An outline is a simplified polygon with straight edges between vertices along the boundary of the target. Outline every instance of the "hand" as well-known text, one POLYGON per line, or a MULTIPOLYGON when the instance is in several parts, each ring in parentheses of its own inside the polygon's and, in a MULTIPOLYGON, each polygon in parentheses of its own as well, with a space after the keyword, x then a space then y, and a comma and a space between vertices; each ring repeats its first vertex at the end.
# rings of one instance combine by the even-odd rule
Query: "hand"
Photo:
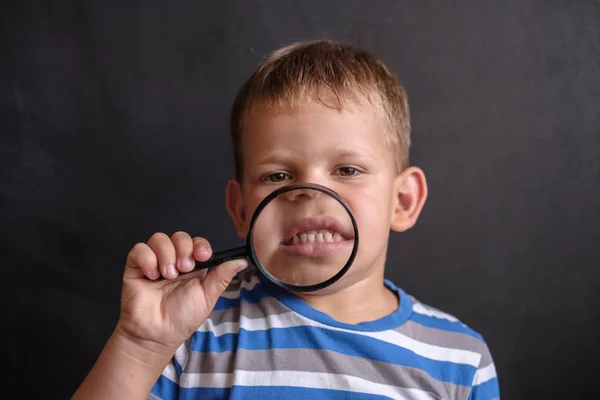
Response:
POLYGON ((116 331, 150 351, 170 356, 206 319, 222 293, 236 274, 247 266, 247 260, 235 260, 224 263, 209 271, 203 270, 191 272, 195 266, 195 261, 207 261, 213 252, 207 239, 197 237, 193 239, 186 232, 178 232, 169 237, 163 233, 156 233, 145 243, 138 243, 129 252, 123 277, 120 317, 116 331), (162 275, 165 280, 156 280, 162 275))

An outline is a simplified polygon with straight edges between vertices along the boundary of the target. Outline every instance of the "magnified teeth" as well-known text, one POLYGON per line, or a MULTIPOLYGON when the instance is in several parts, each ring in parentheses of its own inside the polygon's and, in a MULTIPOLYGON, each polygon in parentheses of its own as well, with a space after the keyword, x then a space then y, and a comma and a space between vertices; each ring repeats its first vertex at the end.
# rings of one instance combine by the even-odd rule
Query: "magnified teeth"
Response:
POLYGON ((317 243, 321 243, 324 242, 324 236, 322 232, 318 232, 315 238, 315 240, 317 243))
POLYGON ((324 229, 317 231, 311 231, 299 233, 291 239, 290 244, 294 245, 308 243, 327 243, 340 242, 344 240, 341 234, 328 229, 324 229))

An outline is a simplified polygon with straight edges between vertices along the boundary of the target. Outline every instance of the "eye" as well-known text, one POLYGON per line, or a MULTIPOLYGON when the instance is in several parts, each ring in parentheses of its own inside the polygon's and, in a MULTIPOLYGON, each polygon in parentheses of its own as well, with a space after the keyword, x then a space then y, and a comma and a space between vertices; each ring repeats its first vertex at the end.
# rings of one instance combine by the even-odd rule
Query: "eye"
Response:
POLYGON ((288 174, 283 172, 277 172, 264 176, 261 180, 261 181, 265 181, 273 183, 277 183, 282 182, 290 178, 288 174))
POLYGON ((359 172, 356 168, 350 167, 342 167, 338 169, 338 171, 340 175, 345 177, 354 176, 358 174, 359 172))

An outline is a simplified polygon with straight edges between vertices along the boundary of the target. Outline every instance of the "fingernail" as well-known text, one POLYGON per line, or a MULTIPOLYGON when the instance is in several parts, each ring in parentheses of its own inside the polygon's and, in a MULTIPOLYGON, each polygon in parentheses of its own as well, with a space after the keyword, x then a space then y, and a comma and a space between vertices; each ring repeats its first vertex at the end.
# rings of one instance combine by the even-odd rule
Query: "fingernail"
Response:
POLYGON ((159 271, 156 269, 154 269, 150 271, 149 274, 150 279, 157 279, 159 276, 159 271))
POLYGON ((177 270, 176 272, 175 265, 173 264, 169 264, 167 268, 166 272, 168 276, 175 277, 177 274, 177 270))
POLYGON ((186 257, 182 259, 181 260, 181 266, 186 269, 192 268, 195 264, 194 262, 191 258, 187 257, 186 257))

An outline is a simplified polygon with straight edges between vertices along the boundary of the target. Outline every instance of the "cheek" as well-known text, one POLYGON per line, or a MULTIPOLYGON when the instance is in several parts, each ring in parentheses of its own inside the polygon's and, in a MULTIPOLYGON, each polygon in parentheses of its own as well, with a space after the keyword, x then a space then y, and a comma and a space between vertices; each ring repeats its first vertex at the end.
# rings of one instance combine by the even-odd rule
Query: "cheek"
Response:
POLYGON ((242 239, 246 239, 250 229, 250 225, 255 211, 260 201, 256 201, 256 200, 252 198, 248 198, 244 197, 243 214, 243 219, 240 227, 238 233, 242 239))
POLYGON ((269 261, 274 253, 278 250, 282 241, 280 230, 278 226, 280 222, 276 216, 266 212, 262 212, 255 222, 252 228, 253 237, 252 242, 256 256, 261 263, 266 266, 269 265, 269 261))
POLYGON ((385 246, 390 231, 391 215, 391 205, 388 197, 376 197, 369 195, 365 195, 358 198, 354 198, 352 203, 349 203, 357 223, 359 231, 360 249, 366 252, 378 251, 380 247, 385 246))
POLYGON ((249 234, 250 229, 253 229, 254 241, 255 241, 254 246, 262 246, 274 240, 278 221, 276 215, 274 215, 271 208, 267 206, 261 213, 255 216, 255 213, 259 205, 264 197, 259 194, 253 193, 253 195, 245 199, 245 210, 246 216, 244 226, 245 231, 249 234), (254 219, 254 223, 251 227, 251 225, 254 219))

